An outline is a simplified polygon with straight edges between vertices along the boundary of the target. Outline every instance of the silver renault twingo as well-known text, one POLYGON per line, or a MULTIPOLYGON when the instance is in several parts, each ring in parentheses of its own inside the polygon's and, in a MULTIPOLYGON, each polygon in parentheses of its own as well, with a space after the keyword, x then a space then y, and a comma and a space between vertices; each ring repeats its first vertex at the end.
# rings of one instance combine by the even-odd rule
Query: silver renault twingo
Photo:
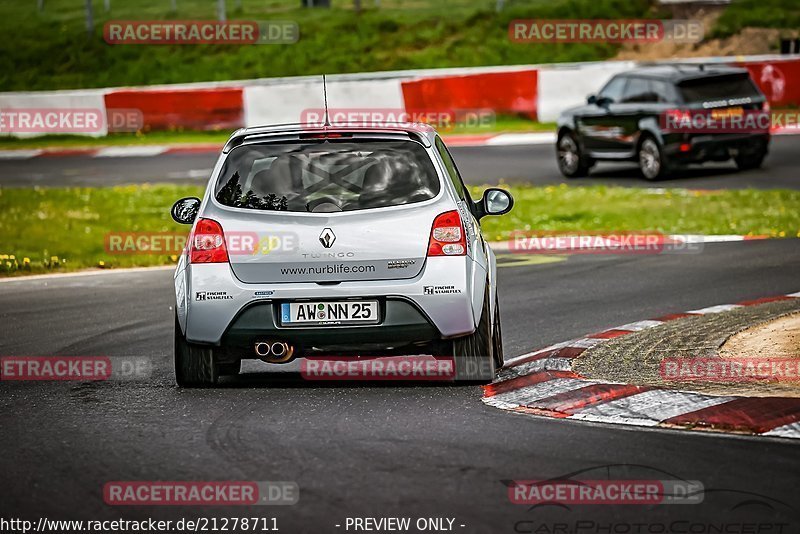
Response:
POLYGON ((220 375, 238 374, 242 359, 259 359, 269 363, 285 363, 297 358, 383 356, 415 354, 452 356, 456 380, 491 381, 503 361, 495 256, 481 235, 480 218, 509 212, 514 204, 511 195, 502 189, 488 188, 480 201, 473 201, 442 138, 428 124, 292 125, 239 129, 227 141, 214 169, 203 199, 185 198, 176 202, 171 211, 176 222, 194 225, 174 276, 176 300, 174 370, 178 386, 213 386, 220 375))

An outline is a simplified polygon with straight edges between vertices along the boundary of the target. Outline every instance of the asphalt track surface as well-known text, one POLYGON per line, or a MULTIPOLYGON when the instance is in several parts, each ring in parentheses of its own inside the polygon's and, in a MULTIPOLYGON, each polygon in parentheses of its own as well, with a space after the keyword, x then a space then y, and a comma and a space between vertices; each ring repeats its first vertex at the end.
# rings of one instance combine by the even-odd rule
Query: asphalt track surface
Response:
MULTIPOLYGON (((769 154, 762 169, 739 172, 732 162, 714 163, 691 167, 666 180, 651 183, 639 177, 636 165, 628 163, 602 163, 595 167, 590 177, 571 180, 564 178, 557 169, 553 145, 461 147, 451 149, 466 182, 477 185, 495 183, 502 179, 534 185, 548 185, 564 183, 575 185, 609 184, 628 187, 680 187, 702 189, 737 189, 748 188, 771 189, 799 189, 800 185, 797 163, 800 152, 800 136, 774 136, 769 154)), ((206 184, 217 155, 212 153, 183 153, 144 157, 93 158, 86 156, 46 156, 23 160, 0 159, 0 187, 59 186, 90 186, 94 187, 147 182, 162 182, 206 184)))
MULTIPOLYGON (((346 517, 451 517, 456 532, 627 533, 667 532, 800 533, 800 458, 796 443, 787 440, 668 430, 650 430, 517 415, 483 405, 477 385, 305 383, 291 367, 257 367, 210 390, 181 390, 173 385, 171 366, 173 312, 170 270, 0 283, 0 355, 95 355, 147 357, 155 370, 150 378, 126 382, 54 383, 0 383, 1 517, 83 519, 275 516, 281 532, 344 532, 346 517), (102 500, 103 483, 116 480, 268 480, 297 481, 301 499, 295 506, 235 508, 109 507, 102 500), (700 481, 706 489, 702 503, 689 505, 549 505, 532 507, 510 503, 503 481, 560 478, 585 470, 587 479, 683 479, 700 481)), ((563 262, 500 268, 499 285, 506 352, 509 356, 616 325, 670 313, 800 290, 800 241, 793 239, 706 245, 701 254, 641 256, 575 255, 563 262)))

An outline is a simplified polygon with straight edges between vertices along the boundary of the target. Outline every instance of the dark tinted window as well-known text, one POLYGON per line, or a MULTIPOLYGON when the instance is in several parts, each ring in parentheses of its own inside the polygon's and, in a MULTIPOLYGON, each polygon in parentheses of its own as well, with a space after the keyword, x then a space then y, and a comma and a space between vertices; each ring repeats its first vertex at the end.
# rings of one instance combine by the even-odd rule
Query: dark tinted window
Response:
POLYGON ((630 78, 623 95, 622 103, 636 103, 657 102, 657 96, 654 91, 649 80, 641 78, 630 78))
POLYGON ((650 80, 649 83, 656 102, 665 103, 675 102, 676 98, 675 90, 673 85, 664 81, 658 80, 650 80))
POLYGON ((227 158, 215 189, 215 198, 223 205, 250 209, 301 212, 337 212, 408 204, 434 198, 440 190, 439 179, 428 153, 417 143, 409 141, 372 141, 368 142, 337 142, 286 144, 266 144, 246 145, 235 148, 227 158))
POLYGON ((683 82, 678 86, 685 102, 698 103, 734 99, 759 99, 761 95, 747 73, 741 74, 718 76, 711 76, 683 82))
POLYGON ((600 97, 609 99, 614 102, 618 102, 621 100, 624 88, 628 78, 621 77, 617 77, 610 80, 600 92, 598 96, 600 97))

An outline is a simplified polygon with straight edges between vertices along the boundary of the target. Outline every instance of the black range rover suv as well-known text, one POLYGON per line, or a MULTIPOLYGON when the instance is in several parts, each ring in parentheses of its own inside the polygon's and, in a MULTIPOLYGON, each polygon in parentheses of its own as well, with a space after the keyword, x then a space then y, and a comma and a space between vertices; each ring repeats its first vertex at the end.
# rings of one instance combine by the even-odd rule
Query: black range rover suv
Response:
POLYGON ((724 66, 684 65, 668 65, 664 64, 637 68, 614 76, 597 95, 589 96, 587 104, 563 111, 558 120, 557 154, 559 168, 566 177, 585 177, 597 160, 638 162, 643 176, 651 181, 662 178, 681 165, 733 159, 740 169, 758 168, 766 156, 770 139, 769 128, 755 129, 742 128, 721 130, 667 127, 678 123, 665 121, 665 117, 690 117, 702 114, 734 118, 749 114, 767 113, 769 108, 765 98, 745 69, 724 66))

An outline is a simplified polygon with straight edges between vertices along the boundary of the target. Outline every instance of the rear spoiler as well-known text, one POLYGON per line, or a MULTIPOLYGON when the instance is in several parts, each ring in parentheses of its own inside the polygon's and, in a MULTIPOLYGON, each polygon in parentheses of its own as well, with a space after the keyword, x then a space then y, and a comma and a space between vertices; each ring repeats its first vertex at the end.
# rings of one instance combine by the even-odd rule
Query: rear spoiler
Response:
POLYGON ((420 143, 428 149, 432 146, 427 136, 420 132, 406 130, 399 128, 392 128, 345 126, 329 127, 304 125, 291 128, 296 125, 283 125, 254 128, 243 128, 234 132, 224 146, 222 152, 226 153, 250 140, 261 139, 273 141, 301 140, 319 136, 325 138, 327 133, 331 133, 331 138, 342 136, 365 138, 374 138, 378 137, 391 138, 406 138, 420 143))

